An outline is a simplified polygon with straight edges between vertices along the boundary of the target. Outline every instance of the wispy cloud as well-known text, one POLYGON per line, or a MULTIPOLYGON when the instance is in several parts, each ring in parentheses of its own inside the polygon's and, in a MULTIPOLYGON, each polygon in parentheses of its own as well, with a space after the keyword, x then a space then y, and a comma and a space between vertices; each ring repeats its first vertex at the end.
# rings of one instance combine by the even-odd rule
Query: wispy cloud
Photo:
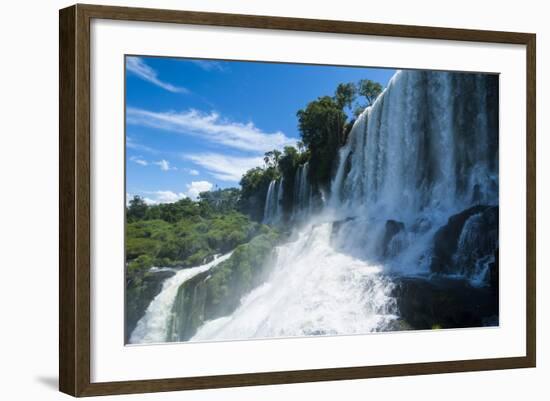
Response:
POLYGON ((129 158, 131 159, 130 160, 138 164, 143 166, 147 166, 148 164, 148 162, 142 158, 140 157, 133 156, 129 158))
POLYGON ((126 146, 127 148, 139 151, 147 152, 152 154, 156 154, 160 153, 158 150, 135 141, 132 137, 128 136, 126 138, 126 146))
POLYGON ((248 170, 257 166, 261 166, 263 162, 262 157, 236 157, 215 153, 204 153, 200 154, 193 154, 183 155, 184 158, 191 161, 207 170, 209 174, 218 179, 224 181, 239 182, 243 174, 248 170))
POLYGON ((186 88, 182 87, 175 86, 167 82, 163 81, 158 78, 158 73, 152 68, 148 65, 139 57, 126 57, 126 66, 128 71, 134 74, 142 79, 168 91, 176 93, 187 93, 189 92, 186 88))
POLYGON ((164 160, 156 161, 158 162, 153 162, 153 164, 158 165, 162 171, 178 170, 177 169, 177 168, 171 166, 169 161, 162 159, 164 160))
POLYGON ((188 60, 192 63, 196 65, 202 69, 206 71, 218 71, 222 72, 226 70, 226 69, 222 63, 216 61, 206 60, 188 60))
POLYGON ((218 114, 214 112, 207 114, 193 109, 181 112, 155 112, 134 108, 127 108, 127 120, 128 124, 142 125, 189 135, 199 136, 211 142, 246 151, 263 152, 288 145, 295 145, 295 140, 288 137, 282 132, 267 133, 259 129, 251 122, 245 124, 237 122, 233 122, 223 118, 218 114))

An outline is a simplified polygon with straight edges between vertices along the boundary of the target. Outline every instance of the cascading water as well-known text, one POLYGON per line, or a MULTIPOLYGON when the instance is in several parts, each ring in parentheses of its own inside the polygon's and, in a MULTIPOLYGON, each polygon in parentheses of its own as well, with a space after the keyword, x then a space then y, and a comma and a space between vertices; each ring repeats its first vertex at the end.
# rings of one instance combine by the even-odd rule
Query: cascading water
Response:
MULTIPOLYGON (((390 329, 398 311, 392 293, 394 275, 416 275, 429 272, 434 236, 452 215, 475 204, 498 205, 498 131, 493 76, 414 71, 396 73, 382 96, 358 118, 350 134, 348 143, 341 149, 328 205, 318 218, 317 226, 310 222, 298 235, 298 240, 280 247, 272 276, 264 284, 242 299, 241 305, 232 315, 207 322, 191 340, 222 339, 319 334, 348 334, 390 329)), ((309 209, 311 192, 306 162, 296 172, 294 212, 298 215, 309 209)), ((487 256, 498 245, 495 234, 470 263, 476 267, 467 271, 458 269, 458 273, 478 282, 486 272, 487 256)), ((475 230, 476 214, 462 228, 455 259, 473 252, 472 240, 479 244, 479 230, 475 230)))
POLYGON ((266 197, 264 209, 264 213, 263 222, 266 223, 270 223, 275 212, 277 195, 276 192, 277 182, 276 180, 272 180, 269 185, 266 197))
POLYGON ((264 210, 263 223, 268 224, 278 223, 281 219, 282 211, 282 207, 283 189, 284 179, 282 178, 277 180, 272 180, 269 185, 266 195, 264 210))
MULTIPOLYGON (((382 211, 387 215, 408 217, 431 211, 447 212, 463 208, 473 203, 497 204, 498 200, 498 115, 498 93, 494 93, 498 78, 488 75, 417 71, 403 71, 394 76, 382 96, 360 116, 351 132, 348 143, 341 151, 342 155, 350 155, 350 170, 348 174, 337 174, 333 187, 333 194, 347 210, 361 207, 372 216, 382 211)), ((339 169, 343 169, 348 157, 341 157, 339 169)))
POLYGON ((330 245, 333 228, 332 223, 320 223, 315 225, 310 225, 299 233, 297 240, 278 248, 276 261, 271 277, 262 285, 243 298, 241 305, 232 315, 213 320, 203 325, 191 340, 233 339, 258 337, 349 334, 385 330, 395 318, 395 303, 391 296, 392 284, 382 273, 383 267, 370 264, 337 251, 330 245))
POLYGON ((498 78, 488 75, 417 71, 404 71, 396 74, 378 100, 358 118, 350 134, 348 142, 340 151, 339 163, 332 186, 332 197, 329 203, 338 219, 350 219, 341 228, 337 240, 341 249, 356 256, 373 260, 385 260, 386 265, 408 273, 424 271, 429 267, 431 247, 435 232, 454 214, 476 204, 498 205, 498 78))
POLYGON ((309 163, 307 162, 298 167, 295 174, 294 183, 294 192, 293 209, 292 220, 303 220, 309 216, 311 212, 313 192, 310 184, 308 175, 309 173, 309 163))
POLYGON ((276 214, 276 221, 278 222, 281 220, 282 216, 283 208, 284 186, 284 177, 282 177, 278 182, 277 198, 276 203, 277 201, 276 214))
POLYGON ((168 341, 169 326, 172 316, 172 307, 179 288, 182 284, 196 275, 208 270, 227 259, 232 255, 229 253, 218 257, 215 257, 213 261, 197 267, 179 270, 175 275, 164 282, 161 292, 155 297, 148 307, 144 315, 138 322, 136 327, 132 333, 130 339, 130 343, 160 343, 168 341))
MULTIPOLYGON (((394 290, 400 277, 429 277, 434 273, 468 278, 474 285, 483 286, 490 276, 488 272, 498 250, 498 77, 491 75, 417 71, 403 71, 396 74, 374 104, 363 112, 354 124, 346 144, 340 151, 328 201, 318 214, 312 214, 312 187, 308 177, 308 163, 299 167, 295 174, 291 220, 303 222, 293 235, 294 240, 276 248, 277 257, 268 280, 241 299, 241 304, 232 314, 203 323, 191 340, 236 339, 257 337, 350 334, 394 329, 401 314, 394 290)), ((186 278, 176 276, 166 281, 164 290, 152 303, 132 336, 132 342, 165 341, 171 307, 178 287, 186 278)), ((272 223, 281 216, 282 181, 272 181, 267 192, 264 223, 272 223)))

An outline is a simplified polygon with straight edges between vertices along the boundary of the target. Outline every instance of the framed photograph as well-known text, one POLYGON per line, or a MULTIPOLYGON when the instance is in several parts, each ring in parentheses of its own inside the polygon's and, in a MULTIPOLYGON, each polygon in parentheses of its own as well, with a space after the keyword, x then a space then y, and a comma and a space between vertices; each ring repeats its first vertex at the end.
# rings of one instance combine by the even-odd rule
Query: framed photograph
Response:
POLYGON ((74 396, 87 396, 533 367, 536 363, 535 264, 535 34, 85 5, 76 5, 60 11, 60 390, 74 396))

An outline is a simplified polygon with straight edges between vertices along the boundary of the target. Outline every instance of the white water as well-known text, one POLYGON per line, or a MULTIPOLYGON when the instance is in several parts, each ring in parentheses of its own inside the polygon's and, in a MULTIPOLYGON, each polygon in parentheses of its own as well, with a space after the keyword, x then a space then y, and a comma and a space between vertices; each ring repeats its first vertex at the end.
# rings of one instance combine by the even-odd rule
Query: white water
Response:
POLYGON ((490 142, 495 141, 495 131, 489 129, 487 119, 487 93, 482 76, 469 74, 430 73, 414 71, 396 73, 388 87, 371 108, 367 109, 356 122, 343 153, 351 151, 351 169, 348 175, 337 174, 333 187, 333 194, 338 197, 338 205, 348 210, 358 207, 366 208, 371 215, 382 212, 395 219, 415 216, 427 210, 447 213, 471 204, 475 189, 480 193, 477 202, 493 204, 498 200, 498 173, 497 166, 498 154, 490 149, 490 142), (475 105, 475 114, 468 114, 475 105))
POLYGON ((310 225, 302 230, 295 241, 278 248, 275 267, 270 278, 262 285, 243 298, 240 306, 232 315, 207 322, 199 330, 190 341, 205 340, 236 339, 260 337, 316 335, 353 334, 382 330, 396 318, 394 301, 391 297, 392 283, 381 274, 383 266, 373 265, 335 250, 330 243, 332 223, 322 223, 314 226, 310 225))
POLYGON ((217 257, 212 261, 206 264, 195 267, 180 270, 173 276, 165 281, 161 291, 153 300, 148 307, 144 315, 138 322, 136 327, 132 333, 129 342, 134 344, 143 343, 161 343, 167 341, 169 323, 171 319, 172 309, 179 287, 185 282, 198 274, 208 270, 231 257, 231 253, 217 257))
MULTIPOLYGON (((453 214, 477 203, 498 204, 498 155, 490 151, 490 144, 496 140, 487 120, 487 91, 483 76, 407 71, 395 75, 382 96, 359 117, 351 131, 348 142, 340 151, 328 205, 316 218, 311 215, 311 189, 308 179, 308 163, 297 170, 294 186, 294 220, 310 222, 297 231, 298 240, 278 248, 278 257, 271 277, 261 286, 242 298, 240 306, 233 314, 205 323, 191 340, 227 339, 320 334, 346 334, 363 333, 387 329, 396 316, 395 301, 391 296, 392 282, 388 274, 413 275, 428 273, 434 234, 453 214), (389 220, 402 229, 390 238, 386 237, 389 220), (333 231, 334 221, 339 221, 337 229, 333 231), (312 225, 311 220, 321 221, 318 225, 312 225)), ((488 262, 480 261, 480 265, 469 278, 478 283, 488 262)))
POLYGON ((454 214, 476 204, 498 205, 498 153, 492 151, 491 144, 497 143, 498 130, 489 125, 489 96, 486 79, 483 75, 412 71, 404 71, 396 74, 382 95, 356 121, 345 146, 340 150, 338 167, 331 188, 330 210, 340 219, 355 218, 344 224, 335 240, 343 250, 357 257, 381 261, 387 268, 410 274, 426 271, 429 264, 433 234, 454 214), (386 231, 385 226, 388 219, 403 223, 404 229, 392 238, 385 250, 383 242, 386 231))
POLYGON ((266 197, 264 209, 263 224, 272 224, 277 223, 281 220, 282 216, 282 201, 284 192, 283 189, 284 179, 283 178, 276 180, 272 180, 269 185, 266 197))
MULTIPOLYGON (((329 197, 324 208, 315 217, 312 212, 312 189, 308 177, 308 164, 299 167, 295 175, 292 222, 303 224, 295 229, 295 240, 277 248, 277 259, 266 282, 242 298, 240 306, 231 315, 206 322, 191 340, 236 339, 259 337, 344 334, 364 333, 389 329, 398 312, 391 294, 393 286, 391 275, 415 275, 429 272, 434 234, 453 215, 475 204, 498 205, 498 153, 496 148, 498 129, 487 117, 489 98, 488 85, 483 75, 406 71, 395 75, 382 95, 355 122, 346 145, 341 149, 329 197), (388 227, 399 227, 388 237, 388 227)), ((170 313, 179 286, 185 280, 168 285, 159 296, 163 301, 155 299, 132 336, 138 342, 165 342, 170 313)), ((273 180, 268 189, 264 220, 269 223, 281 218, 282 183, 273 180)), ((483 256, 474 268, 457 273, 480 285, 483 281, 492 258, 483 256)), ((474 218, 467 226, 458 246, 470 246, 468 232, 476 222, 474 218)))
POLYGON ((310 216, 312 208, 312 198, 313 194, 309 179, 309 162, 307 162, 297 168, 294 179, 294 192, 292 220, 296 222, 299 221, 303 222, 310 216))

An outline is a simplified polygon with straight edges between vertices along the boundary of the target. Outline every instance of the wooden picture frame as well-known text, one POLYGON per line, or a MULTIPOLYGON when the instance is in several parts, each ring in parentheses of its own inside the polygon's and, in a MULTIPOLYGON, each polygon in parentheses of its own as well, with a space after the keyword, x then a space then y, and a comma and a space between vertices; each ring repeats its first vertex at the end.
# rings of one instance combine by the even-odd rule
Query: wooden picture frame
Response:
POLYGON ((59 254, 60 258, 59 329, 59 391, 75 396, 87 396, 275 384, 371 378, 380 377, 535 367, 536 354, 535 199, 535 123, 536 119, 535 90, 536 61, 535 56, 536 38, 535 34, 381 24, 244 15, 86 5, 80 4, 60 10, 59 21, 60 32, 59 109, 60 138, 59 193, 59 254), (372 366, 273 372, 94 383, 90 381, 91 345, 90 322, 90 213, 91 209, 90 184, 90 20, 101 19, 215 26, 366 35, 524 45, 526 49, 527 93, 527 116, 526 120, 527 166, 526 289, 526 356, 514 357, 372 366))

